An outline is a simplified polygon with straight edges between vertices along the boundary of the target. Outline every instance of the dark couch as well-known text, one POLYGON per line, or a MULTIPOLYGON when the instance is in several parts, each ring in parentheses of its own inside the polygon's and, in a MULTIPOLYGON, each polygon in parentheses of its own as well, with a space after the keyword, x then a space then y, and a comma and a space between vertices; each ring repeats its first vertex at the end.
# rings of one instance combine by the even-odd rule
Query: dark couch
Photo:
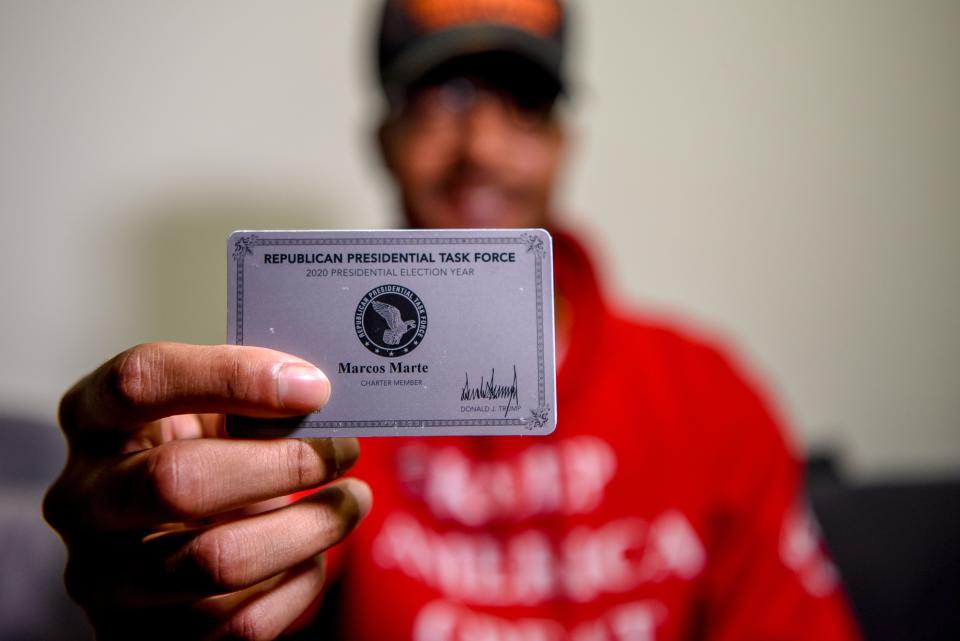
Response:
POLYGON ((864 484, 846 484, 828 459, 818 458, 808 467, 808 491, 812 506, 820 522, 827 545, 841 573, 854 608, 868 641, 960 641, 960 479, 881 481, 864 484))

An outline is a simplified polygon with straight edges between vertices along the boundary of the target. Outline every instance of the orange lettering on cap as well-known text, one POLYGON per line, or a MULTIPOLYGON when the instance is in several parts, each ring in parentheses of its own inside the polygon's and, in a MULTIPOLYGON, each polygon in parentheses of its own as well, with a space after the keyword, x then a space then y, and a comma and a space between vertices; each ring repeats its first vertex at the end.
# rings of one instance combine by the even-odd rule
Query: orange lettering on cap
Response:
POLYGON ((491 22, 510 26, 542 36, 549 36, 557 27, 561 18, 559 5, 554 0, 407 0, 408 13, 427 30, 436 30, 454 27, 472 23, 491 22))

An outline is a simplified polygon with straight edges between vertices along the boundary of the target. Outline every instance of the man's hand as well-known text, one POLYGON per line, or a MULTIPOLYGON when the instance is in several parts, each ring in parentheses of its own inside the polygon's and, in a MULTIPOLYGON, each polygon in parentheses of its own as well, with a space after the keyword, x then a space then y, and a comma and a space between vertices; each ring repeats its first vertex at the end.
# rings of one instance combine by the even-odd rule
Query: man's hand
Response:
POLYGON ((44 516, 63 537, 70 554, 65 576, 68 593, 86 609, 101 639, 204 638, 272 639, 282 633, 319 595, 324 577, 322 552, 342 539, 370 509, 369 487, 355 479, 343 479, 291 505, 280 499, 268 510, 252 505, 325 484, 341 475, 356 459, 360 450, 355 439, 289 439, 258 441, 222 439, 224 412, 271 419, 304 414, 325 405, 331 391, 328 379, 312 365, 288 355, 266 349, 231 346, 205 347, 166 343, 138 346, 116 357, 76 384, 61 401, 60 421, 69 445, 68 464, 45 498, 44 516))

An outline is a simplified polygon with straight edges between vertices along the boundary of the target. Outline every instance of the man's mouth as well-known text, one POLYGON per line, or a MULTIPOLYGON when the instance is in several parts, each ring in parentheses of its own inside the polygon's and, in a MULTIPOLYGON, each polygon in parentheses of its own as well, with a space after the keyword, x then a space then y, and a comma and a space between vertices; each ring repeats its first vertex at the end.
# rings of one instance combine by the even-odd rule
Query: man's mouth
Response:
POLYGON ((502 187, 487 184, 485 185, 468 185, 454 187, 448 191, 448 201, 462 222, 468 227, 496 227, 505 226, 508 222, 515 204, 509 193, 502 187))

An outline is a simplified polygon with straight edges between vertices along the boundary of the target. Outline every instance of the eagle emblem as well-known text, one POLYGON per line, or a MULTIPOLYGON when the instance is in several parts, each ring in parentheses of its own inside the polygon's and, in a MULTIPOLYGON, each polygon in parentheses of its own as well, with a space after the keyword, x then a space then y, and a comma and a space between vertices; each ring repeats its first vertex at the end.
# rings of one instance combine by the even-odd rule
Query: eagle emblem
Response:
POLYGON ((405 356, 420 345, 427 329, 428 324, 426 307, 417 294, 407 287, 395 284, 385 284, 372 289, 363 296, 354 312, 354 325, 358 338, 365 348, 378 356, 388 358, 397 358, 405 356))
POLYGON ((375 311, 386 321, 388 326, 383 333, 383 343, 387 345, 395 345, 399 344, 403 336, 417 325, 416 321, 410 320, 403 320, 399 309, 392 305, 379 301, 375 300, 370 303, 375 311))

